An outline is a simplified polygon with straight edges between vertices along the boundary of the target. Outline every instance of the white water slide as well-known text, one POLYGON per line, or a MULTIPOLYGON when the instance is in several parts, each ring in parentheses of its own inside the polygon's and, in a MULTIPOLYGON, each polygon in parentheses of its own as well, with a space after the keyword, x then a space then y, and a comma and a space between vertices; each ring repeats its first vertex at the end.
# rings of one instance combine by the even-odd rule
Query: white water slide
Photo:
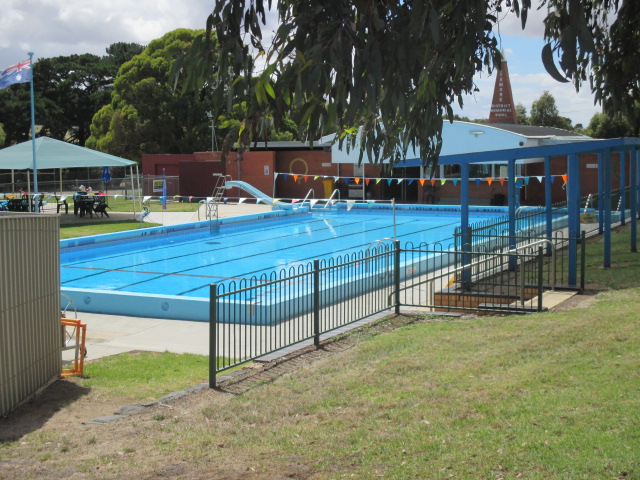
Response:
MULTIPOLYGON (((261 191, 255 187, 248 183, 243 181, 227 181, 225 185, 227 189, 233 188, 235 187, 243 190, 257 199, 265 203, 281 209, 293 209, 295 204, 285 203, 274 199, 265 194, 261 191)), ((303 205, 299 205, 299 207, 303 205)))

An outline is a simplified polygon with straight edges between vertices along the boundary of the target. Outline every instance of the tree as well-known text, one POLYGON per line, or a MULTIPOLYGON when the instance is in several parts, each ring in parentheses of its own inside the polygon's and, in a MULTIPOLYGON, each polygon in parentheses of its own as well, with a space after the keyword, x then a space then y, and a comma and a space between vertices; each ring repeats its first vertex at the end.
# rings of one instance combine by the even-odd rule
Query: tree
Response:
MULTIPOLYGON (((110 100, 111 88, 121 61, 130 59, 133 52, 141 50, 141 46, 136 44, 118 43, 107 48, 108 55, 104 57, 88 54, 43 58, 34 63, 34 79, 35 115, 40 134, 82 145, 89 135, 89 128, 93 115, 110 100)), ((8 144, 29 140, 31 128, 29 84, 22 84, 0 91, 0 118, 12 118, 7 130, 8 144)))
POLYGON ((516 115, 517 120, 519 124, 525 125, 529 123, 529 118, 528 120, 526 108, 522 103, 518 103, 515 107, 516 115))
POLYGON ((555 98, 548 91, 544 91, 537 101, 532 102, 531 113, 528 123, 532 125, 554 127, 569 130, 571 129, 571 121, 565 117, 561 117, 556 106, 555 98))
POLYGON ((618 138, 630 136, 633 134, 632 129, 625 117, 621 114, 610 115, 605 113, 597 113, 592 117, 586 130, 586 134, 594 138, 606 139, 609 138, 618 138))
POLYGON ((110 102, 96 113, 91 124, 91 136, 87 141, 87 146, 119 156, 139 160, 142 153, 189 153, 210 148, 210 133, 207 111, 211 109, 211 101, 204 92, 202 96, 192 95, 179 96, 173 91, 169 81, 169 73, 177 57, 189 47, 200 31, 185 29, 177 29, 151 42, 143 51, 121 66, 115 79, 110 102))
MULTIPOLYGON (((430 2, 399 0, 383 2, 375 0, 309 2, 302 0, 279 0, 275 2, 279 25, 267 46, 263 44, 263 27, 266 23, 265 0, 219 0, 207 21, 207 32, 198 40, 184 60, 185 90, 201 90, 215 72, 221 83, 210 87, 219 92, 225 87, 230 98, 240 97, 248 105, 245 126, 255 125, 267 110, 276 122, 294 105, 303 113, 296 120, 309 139, 316 139, 327 124, 331 125, 338 138, 353 148, 358 144, 375 160, 399 160, 409 146, 420 146, 423 161, 436 158, 440 148, 443 113, 452 118, 451 104, 476 89, 472 79, 476 72, 498 68, 501 58, 494 32, 505 9, 520 16, 524 28, 532 0, 503 0, 430 2), (264 65, 257 82, 246 81, 254 75, 256 54, 264 65), (220 45, 220 62, 214 64, 211 53, 214 40, 220 45)), ((585 79, 592 81, 598 98, 607 104, 617 96, 623 103, 640 98, 639 35, 633 35, 627 46, 625 37, 637 32, 639 11, 632 0, 546 0, 544 63, 548 70, 557 80, 568 81, 555 65, 554 59, 560 57, 560 70, 580 88, 585 79), (616 13, 615 22, 607 25, 608 13, 616 13)), ((245 128, 240 136, 241 144, 248 145, 251 128, 245 128)))
POLYGON ((5 133, 3 128, 3 124, 0 124, 0 147, 2 147, 5 145, 6 137, 6 133, 5 133))

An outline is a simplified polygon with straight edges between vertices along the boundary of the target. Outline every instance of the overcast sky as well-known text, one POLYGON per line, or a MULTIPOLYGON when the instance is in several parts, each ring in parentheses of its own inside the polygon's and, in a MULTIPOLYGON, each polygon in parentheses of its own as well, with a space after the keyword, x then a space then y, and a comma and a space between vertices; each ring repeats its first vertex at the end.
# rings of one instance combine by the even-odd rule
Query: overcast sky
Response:
MULTIPOLYGON (((214 0, 113 0, 102 2, 83 0, 3 0, 0 10, 0 70, 28 58, 28 52, 33 50, 35 59, 74 54, 89 53, 105 56, 105 50, 110 44, 118 42, 134 42, 146 45, 150 41, 176 28, 204 28, 206 19, 214 5, 214 0)), ((600 110, 593 102, 593 98, 588 89, 577 94, 572 84, 558 84, 546 74, 540 59, 543 29, 541 19, 543 13, 534 11, 529 14, 528 28, 523 32, 517 19, 509 15, 500 23, 501 45, 507 57, 515 103, 522 103, 529 113, 531 104, 547 89, 554 96, 561 115, 570 118, 574 124, 581 123, 586 126, 593 114, 600 110)), ((455 112, 472 118, 488 118, 495 79, 486 75, 476 77, 480 93, 465 99, 463 111, 456 107, 455 112)))

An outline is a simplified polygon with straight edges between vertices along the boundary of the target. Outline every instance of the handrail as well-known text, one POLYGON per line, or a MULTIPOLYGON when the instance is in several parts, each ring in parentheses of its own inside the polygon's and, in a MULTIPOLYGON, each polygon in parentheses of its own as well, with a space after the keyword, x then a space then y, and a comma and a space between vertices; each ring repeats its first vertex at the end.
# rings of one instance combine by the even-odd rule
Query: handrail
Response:
MULTIPOLYGON (((384 245, 388 244, 384 241, 389 241, 394 242, 394 238, 386 237, 384 238, 375 240, 371 242, 365 251, 365 255, 368 260, 365 264, 365 271, 368 272, 369 270, 369 264, 371 260, 372 255, 370 254, 372 245, 377 244, 384 245)), ((387 264, 387 275, 392 270, 391 265, 392 267, 392 263, 388 259, 387 264)))
POLYGON ((313 194, 313 198, 315 199, 315 194, 314 189, 310 189, 307 193, 302 202, 297 208, 302 208, 307 200, 310 194, 313 194))
POLYGON ((329 205, 329 204, 336 193, 337 193, 338 199, 339 200, 341 200, 340 196, 340 192, 339 189, 335 189, 331 194, 329 198, 327 199, 324 207, 322 208, 325 209, 326 209, 327 205, 329 205))
MULTIPOLYGON (((551 262, 553 266, 553 270, 552 291, 555 291, 556 281, 557 277, 556 276, 555 251, 553 242, 548 239, 539 239, 534 242, 507 250, 506 253, 510 255, 517 255, 519 250, 533 247, 537 245, 548 244, 551 246, 551 262)), ((456 269, 447 271, 447 273, 441 274, 432 278, 430 278, 424 283, 430 283, 430 291, 433 296, 433 283, 436 279, 448 276, 453 272, 455 274, 479 265, 487 260, 477 260, 469 264, 458 267, 456 269)), ((522 282, 522 288, 524 288, 524 279, 522 282)), ((521 301, 523 298, 523 293, 521 296, 521 301)))

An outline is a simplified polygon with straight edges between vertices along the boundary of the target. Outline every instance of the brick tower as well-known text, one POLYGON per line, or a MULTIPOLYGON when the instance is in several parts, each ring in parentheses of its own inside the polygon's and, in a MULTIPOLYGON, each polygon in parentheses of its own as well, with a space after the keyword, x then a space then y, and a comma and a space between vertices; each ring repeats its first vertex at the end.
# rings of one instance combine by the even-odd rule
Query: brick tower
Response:
POLYGON ((501 68, 497 73, 489 119, 489 123, 505 123, 518 124, 512 93, 509 76, 507 62, 503 59, 501 64, 501 68))

